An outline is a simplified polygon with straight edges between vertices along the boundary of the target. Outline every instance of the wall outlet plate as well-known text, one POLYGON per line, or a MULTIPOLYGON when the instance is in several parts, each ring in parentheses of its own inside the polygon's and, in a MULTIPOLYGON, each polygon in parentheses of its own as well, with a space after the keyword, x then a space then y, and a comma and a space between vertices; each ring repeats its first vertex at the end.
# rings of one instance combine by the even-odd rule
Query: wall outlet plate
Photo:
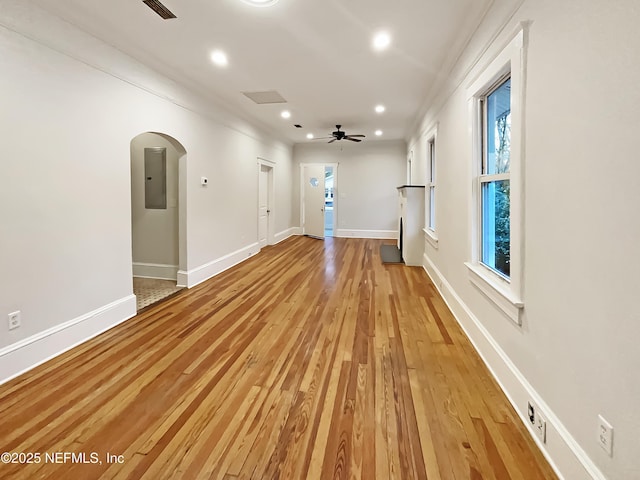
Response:
POLYGON ((547 422, 545 417, 540 413, 539 409, 536 409, 535 416, 535 420, 534 427, 536 434, 543 444, 546 443, 546 426, 547 422))
POLYGON ((526 414, 533 428, 535 434, 543 444, 546 443, 546 418, 534 404, 530 400, 527 405, 527 410, 526 414))
POLYGON ((12 330, 20 327, 21 325, 21 312, 19 311, 14 311, 16 312, 9 313, 8 316, 8 326, 9 330, 12 330))
POLYGON ((598 424, 597 441, 601 448, 610 456, 612 456, 613 448, 613 428, 611 424, 600 415, 598 415, 598 424))

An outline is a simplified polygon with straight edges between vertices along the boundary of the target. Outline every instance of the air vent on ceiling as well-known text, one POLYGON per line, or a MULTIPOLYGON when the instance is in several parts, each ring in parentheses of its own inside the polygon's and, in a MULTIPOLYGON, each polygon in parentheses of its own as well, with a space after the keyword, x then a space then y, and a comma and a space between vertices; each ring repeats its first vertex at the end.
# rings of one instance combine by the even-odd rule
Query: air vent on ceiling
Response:
POLYGON ((143 2, 161 17, 166 20, 168 19, 177 18, 175 14, 174 14, 158 0, 143 0, 143 2))
POLYGON ((259 92, 242 92, 245 96, 253 101, 257 104, 265 104, 288 103, 277 91, 261 91, 259 92))
POLYGON ((294 124, 294 127, 298 128, 302 128, 302 125, 298 124, 294 124))

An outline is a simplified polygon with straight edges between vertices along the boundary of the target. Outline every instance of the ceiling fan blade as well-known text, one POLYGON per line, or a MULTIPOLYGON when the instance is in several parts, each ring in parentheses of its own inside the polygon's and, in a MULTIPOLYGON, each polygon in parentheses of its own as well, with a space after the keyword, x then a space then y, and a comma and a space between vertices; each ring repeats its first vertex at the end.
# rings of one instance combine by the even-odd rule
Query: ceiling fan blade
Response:
POLYGON ((332 143, 336 141, 337 139, 338 138, 333 138, 333 139, 326 143, 332 143))
POLYGON ((336 137, 330 136, 326 136, 328 137, 315 137, 311 140, 319 140, 335 138, 336 137))
POLYGON ((353 135, 347 135, 347 137, 359 137, 363 138, 366 136, 361 134, 360 134, 357 134, 353 135))
POLYGON ((345 138, 345 139, 355 142, 361 142, 362 140, 354 138, 352 138, 348 136, 343 138, 345 138))

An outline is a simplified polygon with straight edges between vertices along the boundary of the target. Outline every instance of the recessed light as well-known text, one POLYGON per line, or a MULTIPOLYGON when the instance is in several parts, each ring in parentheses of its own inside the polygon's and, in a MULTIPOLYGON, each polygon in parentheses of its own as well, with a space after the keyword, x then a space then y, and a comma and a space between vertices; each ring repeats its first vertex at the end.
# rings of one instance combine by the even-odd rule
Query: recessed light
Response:
POLYGON ((385 110, 385 106, 383 105, 378 105, 375 107, 375 111, 378 113, 383 113, 385 110))
POLYGON ((223 51, 217 50, 211 54, 211 60, 217 65, 223 67, 228 65, 228 60, 226 55, 223 51))
POLYGON ((287 110, 285 110, 281 112, 281 116, 282 118, 287 119, 291 117, 291 113, 287 110))
POLYGON ((262 7, 266 7, 274 5, 279 0, 241 0, 245 3, 253 6, 262 7))
POLYGON ((373 41, 373 45, 374 49, 380 51, 386 49, 390 45, 391 41, 391 36, 386 32, 382 31, 377 33, 374 37, 373 41))
POLYGON ((376 136, 381 136, 383 134, 382 130, 376 130, 375 133, 376 136))
POLYGON ((308 133, 306 136, 307 139, 313 139, 314 137, 315 136, 311 133, 308 133))

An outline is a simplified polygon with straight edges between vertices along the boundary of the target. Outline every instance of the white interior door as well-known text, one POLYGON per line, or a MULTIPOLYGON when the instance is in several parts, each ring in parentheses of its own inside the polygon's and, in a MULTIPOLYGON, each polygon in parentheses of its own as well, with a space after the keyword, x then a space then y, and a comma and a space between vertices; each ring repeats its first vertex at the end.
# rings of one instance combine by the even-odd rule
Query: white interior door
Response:
POLYGON ((270 176, 272 168, 265 165, 260 165, 259 182, 259 194, 258 217, 258 237, 260 249, 268 244, 269 225, 270 217, 270 207, 269 203, 270 195, 270 176))
POLYGON ((304 234, 314 237, 320 238, 324 238, 324 213, 325 191, 325 170, 324 165, 305 165, 303 172, 304 216, 304 234))

